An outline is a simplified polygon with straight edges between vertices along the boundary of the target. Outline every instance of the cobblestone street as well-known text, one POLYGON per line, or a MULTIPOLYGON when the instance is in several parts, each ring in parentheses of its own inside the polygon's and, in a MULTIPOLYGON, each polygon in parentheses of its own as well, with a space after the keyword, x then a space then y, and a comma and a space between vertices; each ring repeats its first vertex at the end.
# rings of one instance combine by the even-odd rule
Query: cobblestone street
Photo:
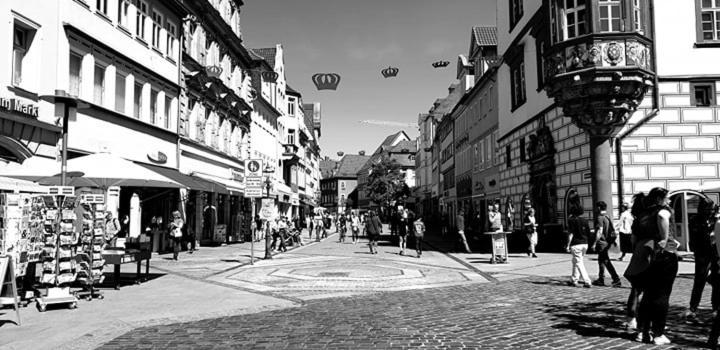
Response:
MULTIPOLYGON (((624 302, 629 292, 628 288, 599 288, 585 289, 567 287, 563 276, 569 262, 560 260, 563 256, 543 256, 535 265, 549 264, 553 277, 520 275, 506 281, 491 283, 476 271, 470 270, 439 251, 428 251, 419 260, 412 249, 404 256, 398 255, 398 249, 386 243, 376 256, 365 255, 366 245, 337 244, 334 236, 324 242, 257 263, 254 267, 246 266, 208 278, 247 289, 267 292, 302 301, 299 307, 182 323, 138 328, 105 344, 103 349, 144 348, 267 348, 330 348, 334 349, 391 348, 463 348, 504 349, 557 348, 572 349, 589 348, 620 349, 653 347, 632 341, 631 334, 622 329, 624 302)), ((668 335, 673 341, 672 348, 697 348, 703 345, 710 324, 690 325, 681 321, 680 316, 689 298, 691 277, 680 275, 673 295, 668 335)), ((705 292, 699 315, 701 320, 709 319, 709 291, 705 292)), ((593 275, 596 263, 591 259, 586 264, 593 275)), ((525 258, 515 257, 516 266, 524 263, 525 258)), ((685 272, 691 264, 683 263, 685 272)), ((491 265, 478 265, 481 270, 491 265)))

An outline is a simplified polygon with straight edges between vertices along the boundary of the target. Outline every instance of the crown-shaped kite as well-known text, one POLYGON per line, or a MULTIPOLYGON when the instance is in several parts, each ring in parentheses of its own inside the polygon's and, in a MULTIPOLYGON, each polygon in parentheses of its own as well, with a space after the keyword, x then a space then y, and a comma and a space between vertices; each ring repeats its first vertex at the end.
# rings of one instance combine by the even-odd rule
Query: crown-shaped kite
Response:
POLYGON ((386 78, 392 77, 396 77, 399 72, 399 68, 393 67, 389 67, 381 71, 382 75, 386 78))
POLYGON ((318 90, 335 90, 340 82, 341 78, 340 74, 334 73, 317 73, 312 76, 312 79, 318 90))
POLYGON ((431 64, 435 68, 442 68, 446 67, 451 63, 448 61, 437 61, 431 64))
POLYGON ((277 72, 273 71, 265 71, 261 72, 262 79, 267 82, 274 83, 276 82, 279 76, 279 75, 277 72))

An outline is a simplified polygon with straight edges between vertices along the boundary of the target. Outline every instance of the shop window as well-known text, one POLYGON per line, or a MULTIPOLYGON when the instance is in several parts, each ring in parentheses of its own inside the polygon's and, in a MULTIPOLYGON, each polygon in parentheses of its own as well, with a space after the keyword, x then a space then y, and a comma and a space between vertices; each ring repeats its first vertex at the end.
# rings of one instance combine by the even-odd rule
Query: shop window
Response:
POLYGON ((523 0, 509 0, 510 21, 510 25, 511 31, 523 16, 523 0))
POLYGON ((117 71, 115 85, 115 109, 117 112, 124 113, 125 111, 126 75, 119 71, 117 71))
POLYGON ((82 65, 82 57, 74 52, 70 52, 69 69, 69 87, 68 85, 69 94, 73 96, 80 96, 82 77, 81 69, 82 65))
POLYGON ((157 11, 152 11, 152 18, 153 21, 152 26, 152 40, 151 42, 153 47, 160 50, 161 40, 161 32, 163 20, 163 16, 157 11))
POLYGON ((134 88, 133 105, 134 109, 133 112, 133 116, 137 119, 141 119, 142 113, 143 104, 142 97, 143 84, 138 82, 136 82, 134 88))
POLYGON ((698 41, 702 42, 713 41, 720 41, 720 0, 696 0, 699 4, 699 10, 697 22, 698 30, 698 41))
POLYGON ((100 65, 95 65, 94 72, 93 97, 94 104, 103 105, 104 101, 105 87, 105 67, 100 65))
POLYGON ((147 20, 148 12, 148 5, 146 1, 140 0, 135 0, 136 12, 136 24, 135 31, 136 37, 140 39, 145 40, 145 24, 147 20))
POLYGON ((117 21, 118 25, 127 29, 129 26, 129 13, 130 3, 126 0, 119 0, 118 3, 118 14, 117 21))
POLYGON ((13 30, 13 45, 12 68, 12 84, 16 86, 22 85, 23 81, 23 72, 27 55, 36 31, 28 27, 21 25, 16 21, 13 30))
POLYGON ((166 33, 166 56, 170 58, 174 58, 175 46, 177 39, 177 26, 168 20, 165 25, 166 33))
POLYGON ((692 92, 691 97, 693 106, 710 106, 715 105, 715 86, 714 82, 699 82, 695 83, 691 83, 691 90, 692 92))
POLYGON ((613 32, 622 31, 621 24, 622 20, 621 15, 621 4, 620 0, 605 0, 599 2, 599 10, 600 30, 603 32, 613 32))
POLYGON ((96 0, 96 12, 106 16, 108 15, 108 1, 106 0, 96 0))
POLYGON ((512 109, 514 110, 524 104, 526 100, 525 74, 524 57, 523 49, 521 47, 518 57, 515 62, 511 66, 511 77, 512 109))

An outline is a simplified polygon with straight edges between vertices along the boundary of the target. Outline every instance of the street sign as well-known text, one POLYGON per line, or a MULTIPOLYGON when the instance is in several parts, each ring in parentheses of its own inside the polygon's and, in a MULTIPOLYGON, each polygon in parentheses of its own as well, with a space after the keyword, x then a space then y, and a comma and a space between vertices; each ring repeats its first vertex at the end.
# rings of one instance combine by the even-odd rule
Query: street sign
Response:
POLYGON ((252 159, 250 160, 246 160, 245 165, 245 197, 250 198, 261 198, 262 196, 263 184, 262 180, 263 162, 261 159, 252 159))
POLYGON ((50 186, 48 189, 48 194, 53 195, 63 195, 70 196, 74 195, 74 187, 70 186, 50 186))
POLYGON ((251 159, 245 161, 245 176, 248 177, 262 177, 263 162, 262 159, 251 159))

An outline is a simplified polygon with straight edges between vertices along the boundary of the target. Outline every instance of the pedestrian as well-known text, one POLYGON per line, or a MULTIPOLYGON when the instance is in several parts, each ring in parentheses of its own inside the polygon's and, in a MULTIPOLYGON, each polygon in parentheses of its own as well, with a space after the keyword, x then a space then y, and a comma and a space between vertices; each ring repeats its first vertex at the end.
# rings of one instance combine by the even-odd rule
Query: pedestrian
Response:
MULTIPOLYGON (((709 335, 708 344, 709 348, 714 349, 718 349, 718 339, 720 336, 720 313, 716 310, 714 314, 711 331, 709 335)), ((713 265, 717 268, 720 263, 720 246, 717 241, 718 237, 720 237, 720 213, 718 213, 716 208, 716 218, 714 226, 715 248, 714 254, 716 258, 713 265)), ((714 277, 717 283, 713 284, 712 293, 712 298, 716 300, 720 297, 720 286, 718 286, 720 276, 716 273, 714 277)))
POLYGON ((617 230, 619 232, 620 242, 621 255, 618 259, 618 261, 622 261, 627 253, 632 253, 633 249, 632 240, 632 225, 634 218, 631 211, 628 203, 624 202, 619 209, 621 213, 618 221, 617 230))
MULTIPOLYGON (((696 312, 699 305, 705 284, 708 282, 708 275, 710 272, 710 281, 713 285, 713 291, 717 288, 718 273, 717 269, 718 265, 716 251, 713 240, 713 233, 716 221, 715 214, 715 204, 710 200, 705 200, 701 199, 698 204, 697 213, 691 216, 688 221, 690 250, 694 253, 694 264, 695 269, 694 280, 689 307, 683 315, 687 320, 696 321, 696 312)), ((718 307, 718 301, 713 293, 711 303, 713 311, 717 311, 718 307)))
POLYGON ((272 243, 273 243, 272 239, 273 233, 273 221, 269 219, 264 222, 263 228, 264 226, 265 248, 265 254, 264 259, 272 259, 272 243))
POLYGON ((263 235, 264 230, 263 229, 263 222, 259 215, 256 215, 253 222, 254 229, 253 234, 253 241, 258 242, 264 238, 263 235))
POLYGON ((442 224, 441 233, 443 237, 445 236, 450 229, 450 223, 449 216, 446 210, 444 209, 443 208, 443 212, 441 215, 442 224))
POLYGON ((467 242, 465 234, 464 213, 465 212, 460 208, 456 217, 456 224, 458 237, 456 241, 456 245, 455 250, 457 251, 458 244, 462 244, 465 252, 469 254, 471 251, 467 242))
POLYGON ((330 215, 329 214, 325 214, 323 222, 323 224, 322 239, 327 238, 327 232, 331 229, 332 225, 332 219, 330 215))
POLYGON ((324 229, 324 222, 323 217, 320 212, 317 212, 314 218, 314 223, 313 223, 315 231, 316 236, 316 240, 318 243, 321 239, 322 232, 324 229))
POLYGON ((356 213, 354 212, 353 212, 350 219, 352 232, 352 240, 353 244, 356 244, 359 240, 360 224, 360 220, 356 213))
POLYGON ((382 224, 377 216, 374 211, 370 210, 368 214, 366 225, 367 234, 369 241, 370 254, 378 254, 377 246, 377 242, 382 231, 382 224))
POLYGON ((596 209, 598 213, 595 224, 596 234, 596 240, 595 248, 598 254, 598 260, 599 270, 598 279, 593 282, 593 285, 600 286, 604 286, 604 275, 606 268, 612 279, 612 287, 621 287, 621 280, 615 269, 609 256, 609 250, 615 242, 617 238, 617 234, 614 228, 612 220, 607 214, 607 204, 603 201, 596 202, 596 209))
POLYGON ((566 247, 566 251, 572 254, 572 269, 570 285, 576 287, 580 287, 579 279, 582 279, 584 283, 583 287, 587 288, 591 288, 591 281, 584 264, 584 257, 587 253, 590 234, 590 228, 587 220, 582 216, 584 212, 580 204, 576 204, 568 207, 568 244, 566 247))
POLYGON ((501 215, 499 211, 499 202, 492 203, 488 207, 488 224, 490 232, 502 232, 503 230, 502 219, 501 215))
MULTIPOLYGON (((637 316, 639 301, 642 291, 639 287, 639 284, 635 283, 635 278, 629 277, 628 272, 630 267, 629 265, 624 275, 631 284, 631 290, 627 300, 626 313, 627 319, 625 324, 626 330, 635 330, 637 327, 637 316)), ((645 211, 644 195, 642 192, 633 196, 633 203, 630 210, 630 214, 632 222, 630 229, 631 233, 630 238, 631 253, 634 253, 637 248, 638 235, 641 230, 640 228, 641 222, 635 219, 641 217, 645 211)))
POLYGON ((105 238, 106 242, 111 242, 109 246, 116 246, 116 242, 120 232, 121 232, 121 226, 117 218, 113 218, 113 213, 110 211, 106 211, 105 218, 105 238))
POLYGON ((537 259, 536 250, 536 246, 538 242, 537 226, 535 215, 535 211, 533 208, 529 208, 525 217, 523 220, 523 225, 529 244, 527 255, 537 259))
POLYGON ((184 221, 182 220, 180 212, 176 210, 171 213, 173 218, 169 225, 169 229, 170 237, 173 243, 173 260, 177 261, 181 246, 182 233, 182 229, 184 226, 184 221))
POLYGON ((344 243, 346 236, 346 218, 344 214, 344 213, 338 217, 339 233, 340 231, 339 243, 344 243))
POLYGON ((408 209, 404 209, 398 216, 399 218, 397 231, 398 235, 398 239, 399 245, 400 250, 399 255, 404 255, 404 251, 406 247, 407 243, 408 229, 408 209))
POLYGON ((422 254, 422 245, 426 228, 421 216, 418 219, 414 221, 414 228, 415 246, 417 258, 420 258, 422 254))
POLYGON ((312 238, 314 231, 314 220, 313 218, 309 213, 306 218, 306 226, 308 229, 309 239, 313 239, 312 238))
POLYGON ((678 269, 678 259, 674 251, 676 245, 671 233, 671 223, 672 211, 668 204, 668 190, 657 187, 651 190, 647 196, 638 195, 636 200, 642 199, 645 203, 643 213, 634 219, 636 224, 633 230, 637 240, 634 252, 625 274, 628 279, 643 294, 638 309, 638 332, 635 339, 641 342, 651 342, 657 345, 665 345, 671 343, 664 333, 669 305, 669 299, 678 269))
POLYGON ((287 250, 285 243, 288 233, 287 228, 288 230, 288 224, 287 226, 286 218, 283 216, 277 219, 277 228, 273 236, 274 236, 273 246, 275 246, 277 251, 286 252, 287 250), (275 244, 275 240, 279 241, 277 247, 275 244))

